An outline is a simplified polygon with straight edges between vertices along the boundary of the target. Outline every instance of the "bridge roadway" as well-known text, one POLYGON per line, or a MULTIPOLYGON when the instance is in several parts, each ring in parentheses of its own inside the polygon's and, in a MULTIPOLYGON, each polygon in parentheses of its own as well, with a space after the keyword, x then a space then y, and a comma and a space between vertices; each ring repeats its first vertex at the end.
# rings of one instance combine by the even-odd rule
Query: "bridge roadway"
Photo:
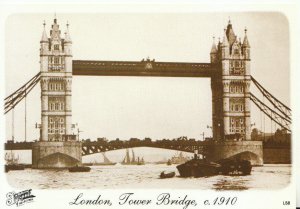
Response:
MULTIPOLYGON (((82 156, 108 151, 123 149, 127 148, 142 147, 146 147, 159 148, 175 150, 189 152, 193 153, 197 149, 199 154, 204 154, 209 151, 209 147, 212 145, 210 142, 206 141, 184 140, 177 141, 175 140, 160 140, 156 141, 144 140, 138 140, 136 141, 91 141, 93 142, 86 141, 82 142, 82 156)), ((15 143, 9 142, 5 144, 5 150, 32 150, 33 142, 17 142, 15 143)))
POLYGON ((136 61, 105 61, 83 60, 73 60, 73 75, 88 76, 146 76, 169 77, 213 77, 216 73, 218 68, 210 63, 195 63, 173 62, 157 62, 154 60, 148 60, 136 61))

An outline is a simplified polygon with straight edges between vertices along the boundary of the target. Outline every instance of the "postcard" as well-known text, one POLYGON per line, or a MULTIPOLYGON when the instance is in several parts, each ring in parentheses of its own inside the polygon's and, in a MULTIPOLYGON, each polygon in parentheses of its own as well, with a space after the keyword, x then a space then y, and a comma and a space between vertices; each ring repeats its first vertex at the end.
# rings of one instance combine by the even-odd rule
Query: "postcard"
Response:
POLYGON ((297 139, 297 103, 299 99, 296 95, 296 46, 298 42, 299 28, 295 19, 297 10, 292 4, 254 5, 245 8, 243 4, 231 6, 190 4, 127 4, 64 5, 6 5, 2 9, 2 60, 1 74, 3 110, 1 121, 2 157, 1 187, 2 208, 153 208, 195 209, 202 208, 296 208, 296 203, 297 139))

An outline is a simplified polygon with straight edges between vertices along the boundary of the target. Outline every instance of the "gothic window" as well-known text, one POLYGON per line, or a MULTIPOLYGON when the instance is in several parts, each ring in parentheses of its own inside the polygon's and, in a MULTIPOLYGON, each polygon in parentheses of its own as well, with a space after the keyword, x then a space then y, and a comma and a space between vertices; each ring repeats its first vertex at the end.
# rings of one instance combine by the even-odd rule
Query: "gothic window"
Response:
POLYGON ((237 83, 234 82, 230 83, 230 89, 229 87, 230 93, 244 93, 244 88, 242 83, 237 83))
POLYGON ((243 61, 239 60, 231 60, 230 63, 230 75, 243 75, 244 73, 243 61))
POLYGON ((242 117, 231 117, 230 130, 230 132, 234 134, 235 133, 245 133, 244 118, 242 117))
POLYGON ((63 91, 65 90, 65 86, 63 81, 50 81, 48 87, 49 90, 52 91, 63 91))
POLYGON ((54 111, 64 111, 65 106, 64 102, 65 104, 65 100, 64 97, 49 97, 48 101, 49 109, 49 110, 54 111))
POLYGON ((54 45, 54 50, 59 50, 59 45, 57 44, 54 45))
POLYGON ((239 61, 235 61, 235 67, 239 67, 239 61))
POLYGON ((234 54, 237 55, 239 54, 239 49, 234 49, 234 54))
POLYGON ((49 125, 48 130, 49 134, 64 134, 65 132, 65 121, 63 117, 59 116, 49 116, 49 125))
POLYGON ((59 57, 54 57, 54 64, 59 64, 59 57))
POLYGON ((229 102, 230 104, 230 111, 235 112, 243 112, 244 110, 244 100, 240 98, 231 98, 229 102))

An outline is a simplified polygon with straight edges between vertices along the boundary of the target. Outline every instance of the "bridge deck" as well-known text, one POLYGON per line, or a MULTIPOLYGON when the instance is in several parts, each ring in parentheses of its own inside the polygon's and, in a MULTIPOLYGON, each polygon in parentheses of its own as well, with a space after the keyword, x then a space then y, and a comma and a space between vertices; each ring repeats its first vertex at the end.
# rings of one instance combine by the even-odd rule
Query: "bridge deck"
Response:
POLYGON ((147 60, 143 60, 139 62, 129 61, 104 61, 82 60, 73 60, 73 75, 90 76, 146 76, 169 77, 210 77, 215 73, 215 68, 209 63, 194 63, 172 62, 158 62, 147 60))

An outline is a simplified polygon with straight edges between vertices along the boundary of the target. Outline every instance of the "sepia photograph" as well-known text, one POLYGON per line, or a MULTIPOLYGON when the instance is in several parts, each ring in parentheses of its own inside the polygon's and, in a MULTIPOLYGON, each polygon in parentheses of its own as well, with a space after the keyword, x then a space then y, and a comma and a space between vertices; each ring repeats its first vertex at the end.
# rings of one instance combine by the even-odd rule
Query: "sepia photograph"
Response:
MULTIPOLYGON (((74 13, 49 10, 45 12, 13 13, 6 17, 4 35, 4 74, 3 149, 3 180, 16 192, 5 191, 8 206, 12 205, 19 206, 38 199, 38 192, 84 190, 146 190, 183 191, 238 192, 280 192, 291 186, 293 169, 292 150, 294 145, 292 141, 291 62, 291 30, 289 20, 284 13, 272 11, 159 12, 124 12, 74 13)), ((171 199, 172 193, 157 193, 156 207, 174 207, 165 201, 171 199)), ((88 204, 84 198, 86 194, 80 192, 66 202, 67 206, 88 204)), ((135 193, 119 193, 117 207, 129 204, 135 193)), ((238 197, 214 199, 213 204, 236 204, 238 197)), ((199 208, 201 204, 191 201, 187 203, 188 196, 177 200, 182 200, 186 206, 180 208, 199 208)), ((100 205, 111 206, 116 204, 111 200, 100 199, 101 194, 95 202, 100 205)), ((284 199, 279 202, 288 206, 293 200, 284 199)), ((145 205, 151 204, 151 200, 145 201, 145 205)))

